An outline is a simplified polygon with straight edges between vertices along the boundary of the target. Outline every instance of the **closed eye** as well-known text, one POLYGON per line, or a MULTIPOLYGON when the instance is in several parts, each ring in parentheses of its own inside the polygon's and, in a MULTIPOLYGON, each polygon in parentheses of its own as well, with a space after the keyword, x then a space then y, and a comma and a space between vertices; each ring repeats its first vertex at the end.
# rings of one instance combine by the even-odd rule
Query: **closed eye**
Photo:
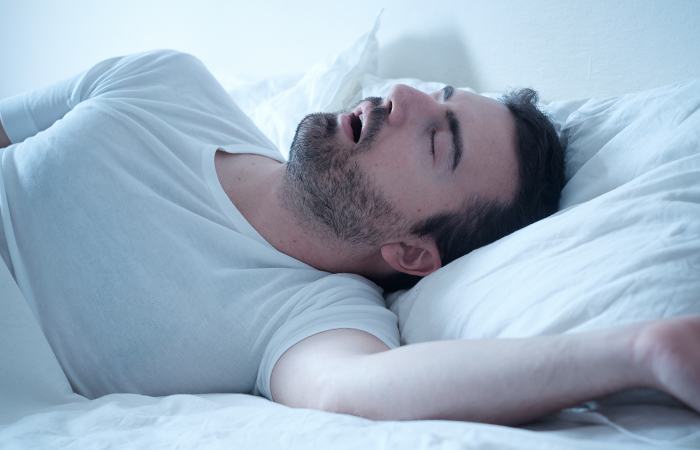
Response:
POLYGON ((431 148, 431 153, 434 158, 435 155, 435 150, 434 141, 436 133, 436 130, 433 129, 431 132, 430 138, 431 148))

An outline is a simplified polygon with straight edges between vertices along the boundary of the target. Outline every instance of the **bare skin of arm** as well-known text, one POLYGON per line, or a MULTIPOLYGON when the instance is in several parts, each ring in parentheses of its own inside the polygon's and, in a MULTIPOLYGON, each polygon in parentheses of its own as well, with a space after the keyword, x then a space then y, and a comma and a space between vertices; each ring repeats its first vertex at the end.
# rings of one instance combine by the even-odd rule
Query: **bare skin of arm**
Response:
POLYGON ((523 423, 581 402, 629 388, 644 387, 659 389, 676 397, 695 409, 700 411, 700 316, 687 316, 586 333, 516 339, 464 340, 430 342, 406 346, 391 350, 377 338, 358 330, 342 329, 320 333, 298 343, 282 356, 273 370, 271 385, 274 401, 294 407, 311 408, 360 416, 380 420, 448 419, 511 425, 523 423))
POLYGON ((0 148, 4 148, 10 145, 11 145, 11 143, 2 125, 2 123, 0 120, 0 148))

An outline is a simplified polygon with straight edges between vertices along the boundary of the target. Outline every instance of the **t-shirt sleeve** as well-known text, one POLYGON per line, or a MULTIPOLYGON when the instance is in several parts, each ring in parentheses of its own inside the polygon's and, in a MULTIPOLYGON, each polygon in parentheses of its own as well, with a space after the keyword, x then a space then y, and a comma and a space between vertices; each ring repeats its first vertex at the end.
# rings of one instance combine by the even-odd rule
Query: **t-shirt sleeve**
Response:
POLYGON ((11 143, 16 144, 49 128, 82 102, 94 97, 146 97, 158 90, 168 90, 170 79, 186 77, 194 71, 205 71, 203 65, 194 56, 169 50, 158 50, 121 57, 112 58, 101 62, 87 71, 44 88, 20 94, 0 100, 0 119, 11 143))
POLYGON ((0 119, 10 141, 14 144, 19 143, 41 131, 45 130, 68 113, 75 105, 81 101, 79 87, 86 76, 86 72, 44 88, 27 92, 0 100, 0 119))
POLYGON ((270 380, 275 364, 284 353, 295 344, 318 333, 335 329, 354 329, 366 332, 374 336, 391 348, 399 347, 398 319, 395 314, 386 308, 380 289, 372 283, 357 275, 345 274, 336 274, 325 277, 309 286, 294 299, 296 306, 284 324, 274 334, 263 355, 254 393, 272 400, 270 380))

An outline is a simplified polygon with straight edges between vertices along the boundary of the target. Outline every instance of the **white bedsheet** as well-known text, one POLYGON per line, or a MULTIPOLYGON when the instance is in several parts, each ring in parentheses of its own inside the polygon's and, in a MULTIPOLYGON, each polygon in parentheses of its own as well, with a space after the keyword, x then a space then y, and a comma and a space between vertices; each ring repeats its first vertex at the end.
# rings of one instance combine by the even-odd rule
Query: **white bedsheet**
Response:
MULTIPOLYGON (((200 396, 184 395, 156 398, 117 393, 89 402, 73 403, 28 416, 11 425, 0 429, 0 448, 105 448, 176 448, 299 449, 455 449, 629 449, 646 447, 699 446, 698 434, 690 435, 671 422, 678 416, 668 416, 667 425, 621 432, 602 423, 605 419, 591 414, 571 411, 554 418, 531 425, 531 430, 481 424, 440 421, 376 422, 351 416, 289 408, 272 403, 265 399, 241 394, 225 394, 200 396)), ((666 415, 673 410, 657 407, 645 413, 666 415)), ((630 411, 617 411, 628 417, 630 411)))

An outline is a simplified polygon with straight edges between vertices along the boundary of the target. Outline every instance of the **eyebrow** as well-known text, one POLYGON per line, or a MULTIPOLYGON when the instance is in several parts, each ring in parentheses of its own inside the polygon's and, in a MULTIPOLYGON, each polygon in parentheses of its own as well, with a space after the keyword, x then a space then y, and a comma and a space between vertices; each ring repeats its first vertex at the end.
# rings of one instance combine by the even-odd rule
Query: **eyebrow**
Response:
MULTIPOLYGON (((461 159, 463 150, 462 148, 461 127, 453 111, 447 109, 446 113, 446 117, 450 131, 452 135, 452 141, 451 158, 452 160, 451 169, 453 173, 455 171, 461 159)), ((453 87, 448 85, 443 88, 443 101, 446 102, 452 95, 454 91, 453 87)))

